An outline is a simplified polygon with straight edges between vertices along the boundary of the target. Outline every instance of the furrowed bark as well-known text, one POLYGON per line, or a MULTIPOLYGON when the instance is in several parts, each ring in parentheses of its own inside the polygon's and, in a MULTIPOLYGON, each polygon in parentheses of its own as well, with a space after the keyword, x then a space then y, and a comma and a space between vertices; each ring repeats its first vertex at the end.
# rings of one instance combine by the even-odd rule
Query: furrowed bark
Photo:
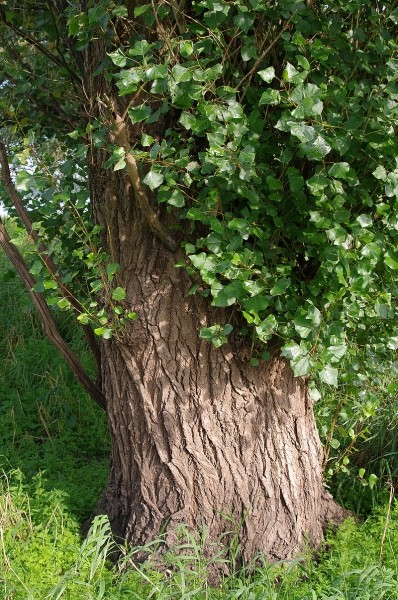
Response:
POLYGON ((111 470, 108 485, 96 511, 108 514, 115 534, 135 545, 144 545, 166 530, 165 543, 170 548, 176 542, 179 524, 184 524, 193 530, 207 529, 206 553, 210 555, 222 537, 225 543, 232 538, 231 529, 238 533, 242 560, 249 561, 261 551, 271 560, 292 558, 308 541, 316 547, 321 543, 325 522, 338 522, 346 515, 322 485, 322 450, 305 381, 294 377, 286 361, 277 357, 261 368, 252 367, 231 344, 216 349, 197 335, 199 328, 228 321, 228 314, 209 306, 207 299, 189 295, 192 282, 184 270, 174 268, 175 262, 183 258, 182 250, 170 253, 151 230, 142 213, 127 174, 105 175, 94 161, 90 184, 97 215, 106 232, 105 246, 113 247, 120 266, 119 274, 129 308, 139 315, 123 332, 102 344, 103 390, 108 400, 107 406, 112 442, 111 470))

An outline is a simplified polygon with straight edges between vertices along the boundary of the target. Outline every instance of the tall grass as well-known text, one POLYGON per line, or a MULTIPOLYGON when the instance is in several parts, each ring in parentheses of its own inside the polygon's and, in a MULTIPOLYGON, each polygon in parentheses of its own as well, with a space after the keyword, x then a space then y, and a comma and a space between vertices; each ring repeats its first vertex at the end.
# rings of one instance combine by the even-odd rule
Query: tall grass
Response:
MULTIPOLYGON (((238 570, 233 560, 235 548, 219 549, 212 561, 229 561, 231 572, 216 589, 209 584, 208 573, 212 566, 202 553, 204 531, 194 532, 182 527, 177 548, 160 558, 155 551, 161 539, 144 549, 129 549, 116 545, 105 516, 96 517, 86 540, 80 536, 80 525, 90 515, 107 478, 109 444, 105 416, 83 392, 50 344, 45 340, 29 299, 5 261, 0 258, 0 524, 0 598, 5 600, 174 599, 255 600, 398 599, 398 506, 394 498, 398 469, 396 426, 398 377, 387 367, 378 385, 381 396, 377 415, 366 441, 358 440, 356 453, 352 458, 355 468, 364 465, 380 478, 372 490, 350 472, 341 471, 335 480, 335 491, 343 502, 360 511, 365 520, 361 523, 350 518, 337 533, 328 534, 324 550, 313 557, 308 549, 295 560, 270 565, 260 556, 254 564, 238 570), (116 548, 120 556, 115 566, 107 558, 116 548), (142 563, 134 559, 144 551, 149 559, 142 563)), ((59 323, 90 370, 90 365, 83 341, 67 316, 58 314, 59 323)), ((337 399, 325 396, 319 411, 326 424, 337 399)))

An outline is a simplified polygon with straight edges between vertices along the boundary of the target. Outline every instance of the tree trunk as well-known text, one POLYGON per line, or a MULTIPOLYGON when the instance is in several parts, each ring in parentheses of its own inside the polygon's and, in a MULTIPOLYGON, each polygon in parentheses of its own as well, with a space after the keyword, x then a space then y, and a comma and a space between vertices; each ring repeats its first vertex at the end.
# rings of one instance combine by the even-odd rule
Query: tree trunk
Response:
POLYGON ((125 195, 107 193, 105 203, 109 246, 115 248, 111 259, 120 263, 130 309, 137 312, 138 318, 121 334, 102 344, 103 391, 106 397, 112 441, 111 478, 97 510, 108 514, 115 533, 135 545, 146 544, 166 528, 168 545, 173 543, 177 525, 184 524, 197 530, 206 525, 208 543, 215 543, 224 532, 239 529, 243 560, 249 560, 260 551, 272 560, 293 557, 308 538, 315 546, 321 541, 323 528, 328 517, 339 518, 343 514, 322 485, 322 450, 305 381, 293 377, 290 367, 279 357, 259 367, 252 367, 229 344, 217 349, 199 337, 197 330, 226 318, 225 314, 210 310, 208 300, 188 294, 192 284, 184 269, 175 269, 176 256, 165 249, 143 221, 126 185, 125 195))
MULTIPOLYGON (((344 514, 325 490, 322 481, 322 450, 305 381, 294 378, 288 364, 278 356, 259 367, 252 367, 238 349, 228 344, 218 349, 198 337, 198 328, 228 321, 228 313, 210 308, 208 299, 188 294, 192 283, 184 269, 175 269, 175 263, 183 258, 182 251, 170 252, 159 240, 145 217, 128 174, 103 169, 104 153, 93 148, 89 151, 90 191, 96 220, 104 226, 104 243, 112 261, 121 264, 116 283, 126 289, 126 307, 136 312, 139 317, 111 339, 102 343, 102 366, 103 392, 106 397, 112 443, 111 470, 108 484, 97 510, 108 515, 115 534, 135 545, 144 545, 166 530, 166 543, 173 544, 178 524, 184 524, 196 530, 206 526, 208 544, 215 543, 226 532, 238 529, 243 559, 248 562, 260 551, 272 560, 293 557, 307 540, 319 545, 326 520, 340 520, 344 514)), ((84 91, 91 100, 86 112, 93 115, 106 82, 89 74, 103 61, 103 51, 92 48, 86 66, 88 75, 84 91)), ((163 223, 171 231, 173 216, 153 204, 163 223)), ((140 133, 130 129, 128 137, 132 141, 140 133)), ((105 89, 108 98, 112 89, 105 89)))

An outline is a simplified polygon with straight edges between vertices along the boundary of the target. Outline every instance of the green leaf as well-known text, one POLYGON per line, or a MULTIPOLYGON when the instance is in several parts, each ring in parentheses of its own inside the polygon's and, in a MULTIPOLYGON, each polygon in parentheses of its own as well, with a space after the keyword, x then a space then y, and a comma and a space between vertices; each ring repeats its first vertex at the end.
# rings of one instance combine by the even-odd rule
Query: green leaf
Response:
POLYGON ((107 274, 109 278, 112 278, 114 274, 118 272, 120 268, 120 265, 117 263, 108 263, 106 267, 107 274))
POLYGON ((168 70, 167 65, 161 64, 159 65, 155 65, 147 69, 145 72, 146 79, 149 81, 152 81, 156 79, 162 79, 166 78, 168 74, 168 70))
POLYGON ((301 55, 297 55, 296 58, 297 62, 304 70, 309 71, 310 69, 310 64, 308 60, 303 56, 301 55))
POLYGON ((283 80, 289 82, 293 80, 295 76, 299 74, 299 73, 291 63, 287 62, 286 66, 282 74, 282 76, 283 80))
POLYGON ((145 133, 142 133, 141 140, 141 144, 143 147, 147 147, 152 145, 154 141, 154 138, 151 136, 145 133))
POLYGON ((151 190, 153 190, 157 188, 163 183, 164 179, 164 178, 163 174, 155 171, 149 171, 147 175, 145 177, 143 181, 151 190))
POLYGON ((112 299, 118 301, 124 300, 126 296, 126 291, 121 287, 116 287, 112 293, 112 299))
POLYGON ((181 115, 179 121, 187 130, 192 129, 193 129, 196 123, 196 117, 191 113, 183 111, 181 115))
POLYGON ((379 479, 374 473, 370 474, 368 480, 369 488, 372 489, 373 489, 375 485, 379 479))
POLYGON ((291 279, 289 278, 280 278, 275 284, 271 289, 269 293, 273 296, 278 296, 284 294, 291 284, 291 279))
POLYGON ((114 64, 119 67, 123 67, 126 65, 127 61, 127 57, 122 53, 120 49, 116 51, 108 54, 114 64))
POLYGON ((330 441, 330 446, 334 449, 335 449, 339 448, 341 444, 339 440, 335 438, 332 438, 330 441))
POLYGON ((297 361, 293 361, 291 364, 293 371, 294 375, 297 377, 302 376, 300 377, 305 376, 309 374, 312 364, 310 359, 308 355, 307 355, 300 357, 297 361))
POLYGON ((242 294, 243 286, 241 282, 232 282, 219 290, 213 301, 213 306, 224 307, 230 306, 233 304, 239 299, 242 294))
POLYGON ((183 193, 178 189, 174 189, 170 195, 167 201, 170 205, 180 208, 184 206, 185 204, 185 197, 183 193))
POLYGON ((261 97, 259 101, 259 105, 275 105, 279 104, 281 99, 279 91, 274 89, 268 89, 262 93, 261 97))
POLYGON ((112 329, 104 327, 94 328, 94 333, 98 336, 102 337, 105 339, 109 339, 112 337, 113 331, 112 329))
POLYGON ((271 66, 266 69, 258 71, 258 75, 260 76, 262 80, 268 83, 272 81, 275 77, 275 71, 274 67, 271 66))
POLYGON ((172 70, 172 74, 176 82, 180 83, 190 81, 192 77, 192 75, 189 69, 180 65, 175 65, 172 70))
POLYGON ((340 163, 335 163, 329 168, 328 173, 331 176, 337 178, 346 179, 348 174, 350 170, 350 165, 346 162, 338 162, 340 163))
POLYGON ((277 328, 277 323, 276 319, 274 315, 270 315, 265 319, 257 326, 255 328, 258 338, 264 343, 268 341, 272 336, 275 332, 277 328))
POLYGON ((303 350, 298 344, 294 343, 291 342, 284 345, 281 349, 281 356, 285 357, 290 361, 298 360, 301 355, 303 354, 303 350))
POLYGON ((124 169, 126 165, 126 162, 124 157, 122 157, 116 162, 113 168, 114 171, 116 171, 124 169))
POLYGON ((320 160, 324 158, 331 150, 331 146, 322 136, 318 135, 315 140, 305 143, 300 144, 300 148, 302 152, 306 155, 308 159, 313 160, 320 160))
POLYGON ((367 214, 362 214, 357 217, 356 220, 360 225, 363 228, 371 227, 373 223, 373 220, 371 215, 367 214))
POLYGON ((375 178, 380 180, 385 181, 387 178, 387 173, 385 168, 381 165, 379 165, 372 173, 375 178))
POLYGON ((328 366, 324 367, 319 373, 319 377, 321 381, 329 385, 336 387, 338 386, 338 370, 335 368, 328 365, 328 366))
POLYGON ((190 40, 185 40, 180 43, 180 53, 183 58, 186 58, 190 56, 193 52, 193 44, 190 40))
POLYGON ((314 328, 314 324, 310 320, 300 316, 296 317, 293 321, 295 328, 300 337, 304 339, 306 338, 313 332, 314 328))
POLYGON ((77 320, 83 325, 85 325, 89 324, 89 315, 86 313, 81 313, 81 314, 77 316, 77 320))
POLYGON ((398 270, 398 252, 395 252, 391 250, 389 250, 385 255, 384 262, 390 269, 394 270, 398 270))
POLYGON ((129 108, 128 113, 130 118, 133 124, 134 123, 141 122, 147 119, 151 114, 152 110, 150 106, 146 104, 142 104, 140 105, 135 107, 129 108))

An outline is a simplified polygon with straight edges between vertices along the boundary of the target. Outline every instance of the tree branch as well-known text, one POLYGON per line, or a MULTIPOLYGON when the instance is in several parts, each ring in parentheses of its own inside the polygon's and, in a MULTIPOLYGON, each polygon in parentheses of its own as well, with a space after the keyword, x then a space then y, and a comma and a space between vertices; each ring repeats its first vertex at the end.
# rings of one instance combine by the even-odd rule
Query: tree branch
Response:
POLYGON ((126 126, 123 117, 118 114, 113 102, 110 101, 111 105, 110 108, 112 112, 114 120, 114 129, 112 136, 115 143, 124 148, 125 152, 125 159, 127 167, 127 171, 135 193, 140 208, 150 228, 168 250, 175 252, 178 247, 175 241, 165 229, 151 205, 148 197, 140 178, 136 161, 131 152, 131 147, 128 138, 126 126))
POLYGON ((50 310, 43 296, 33 291, 32 287, 36 284, 32 275, 31 275, 23 258, 16 246, 12 243, 7 231, 1 219, 0 222, 0 245, 4 250, 6 254, 17 271, 32 299, 34 305, 40 317, 44 332, 47 337, 60 352, 78 380, 83 386, 91 397, 102 409, 106 410, 106 400, 97 384, 90 378, 82 366, 77 356, 63 339, 58 330, 50 310))
MULTIPOLYGON (((5 145, 0 140, 0 155, 1 177, 6 188, 11 201, 16 210, 18 215, 28 234, 37 245, 37 250, 40 257, 54 280, 58 285, 62 296, 69 301, 75 312, 79 315, 84 312, 84 308, 75 297, 72 292, 59 276, 57 267, 49 253, 48 248, 39 240, 39 236, 33 227, 32 222, 23 205, 11 177, 9 164, 5 145)), ((101 359, 100 350, 94 333, 89 325, 83 325, 83 330, 86 338, 95 360, 97 376, 97 384, 101 386, 101 359)))

